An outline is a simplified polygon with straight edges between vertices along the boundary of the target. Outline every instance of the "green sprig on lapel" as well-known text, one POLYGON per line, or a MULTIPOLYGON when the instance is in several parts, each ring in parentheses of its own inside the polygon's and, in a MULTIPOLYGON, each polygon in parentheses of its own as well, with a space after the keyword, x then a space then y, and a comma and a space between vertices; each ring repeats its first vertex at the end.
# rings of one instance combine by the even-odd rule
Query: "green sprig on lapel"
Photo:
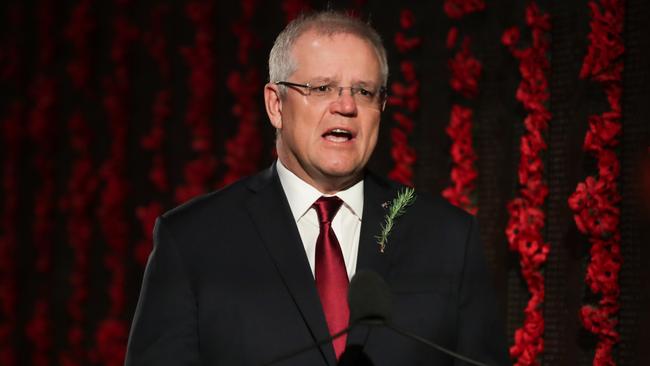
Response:
POLYGON ((391 202, 388 207, 388 212, 384 218, 384 222, 381 226, 381 233, 375 237, 378 241, 379 249, 380 253, 384 253, 389 236, 395 224, 396 219, 405 213, 407 207, 411 205, 416 200, 415 190, 412 188, 406 188, 401 191, 398 194, 391 202))

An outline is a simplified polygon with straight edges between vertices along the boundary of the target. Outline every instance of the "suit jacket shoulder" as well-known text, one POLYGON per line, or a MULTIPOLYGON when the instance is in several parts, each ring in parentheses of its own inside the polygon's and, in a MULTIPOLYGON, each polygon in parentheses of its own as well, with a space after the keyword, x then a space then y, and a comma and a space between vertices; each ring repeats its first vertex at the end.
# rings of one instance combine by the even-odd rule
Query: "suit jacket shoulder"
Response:
POLYGON ((192 223, 199 224, 206 221, 217 220, 223 216, 227 216, 229 211, 236 210, 238 206, 241 206, 242 201, 250 192, 247 186, 253 178, 248 177, 231 184, 219 190, 208 193, 194 198, 168 211, 161 215, 166 223, 172 227, 179 228, 181 227, 192 226, 192 223))

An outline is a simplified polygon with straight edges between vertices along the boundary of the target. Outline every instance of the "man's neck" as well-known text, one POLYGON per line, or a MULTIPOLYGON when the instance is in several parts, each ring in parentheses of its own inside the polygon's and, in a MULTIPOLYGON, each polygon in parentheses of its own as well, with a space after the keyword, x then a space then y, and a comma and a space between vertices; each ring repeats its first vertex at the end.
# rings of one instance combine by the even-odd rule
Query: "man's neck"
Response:
MULTIPOLYGON (((288 170, 301 180, 313 187, 325 195, 334 195, 339 192, 351 187, 363 179, 362 174, 358 174, 357 176, 347 177, 330 177, 322 176, 318 178, 315 178, 310 175, 303 169, 292 169, 293 164, 288 164, 280 156, 277 161, 282 164, 284 168, 288 170)), ((296 164, 300 164, 297 161, 296 164)))

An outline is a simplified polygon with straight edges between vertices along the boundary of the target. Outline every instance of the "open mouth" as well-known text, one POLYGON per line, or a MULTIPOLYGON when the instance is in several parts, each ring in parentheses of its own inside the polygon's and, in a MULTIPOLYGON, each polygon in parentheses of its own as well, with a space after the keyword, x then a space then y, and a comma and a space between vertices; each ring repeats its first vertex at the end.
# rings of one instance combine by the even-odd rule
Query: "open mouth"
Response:
POLYGON ((348 130, 339 128, 336 128, 329 130, 322 135, 322 137, 329 141, 334 142, 346 142, 351 140, 355 137, 352 132, 348 130))

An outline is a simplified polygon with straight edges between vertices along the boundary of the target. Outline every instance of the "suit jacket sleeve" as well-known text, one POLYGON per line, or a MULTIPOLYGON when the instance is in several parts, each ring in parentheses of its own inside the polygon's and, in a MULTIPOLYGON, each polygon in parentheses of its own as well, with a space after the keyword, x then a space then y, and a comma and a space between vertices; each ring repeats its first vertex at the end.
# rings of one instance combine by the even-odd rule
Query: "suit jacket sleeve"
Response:
POLYGON ((184 261, 179 252, 177 243, 165 224, 164 220, 161 216, 157 221, 154 230, 154 248, 147 263, 140 295, 135 314, 128 343, 125 366, 135 366, 196 365, 200 364, 198 343, 196 299, 184 261))
MULTIPOLYGON (((493 289, 493 284, 486 264, 482 246, 480 241, 477 220, 472 216, 470 229, 465 248, 465 257, 459 294, 460 298, 459 310, 458 345, 457 349, 459 353, 480 361, 489 365, 510 365, 504 331, 493 289)), ((465 363, 457 361, 456 365, 465 365, 465 363)))

